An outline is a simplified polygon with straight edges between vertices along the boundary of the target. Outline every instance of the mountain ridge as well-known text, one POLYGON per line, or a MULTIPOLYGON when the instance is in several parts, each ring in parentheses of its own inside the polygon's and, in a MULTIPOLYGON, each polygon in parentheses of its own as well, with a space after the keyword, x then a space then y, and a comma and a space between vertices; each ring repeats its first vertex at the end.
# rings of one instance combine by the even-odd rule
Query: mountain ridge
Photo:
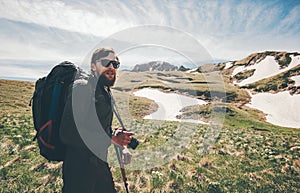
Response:
POLYGON ((287 90, 291 92, 291 94, 300 92, 299 86, 294 86, 295 82, 291 77, 300 75, 300 53, 296 52, 274 51, 267 51, 261 52, 253 53, 242 59, 238 60, 212 64, 205 64, 197 68, 194 72, 206 73, 211 72, 218 71, 224 76, 229 77, 231 83, 242 88, 252 89, 255 92, 274 92, 285 91, 287 90))
POLYGON ((178 67, 167 62, 163 61, 151 61, 151 62, 140 64, 136 64, 132 70, 133 72, 137 72, 154 71, 174 71, 178 70, 178 67))
POLYGON ((296 90, 300 90, 299 86, 295 85, 295 81, 291 79, 291 77, 300 75, 300 53, 295 52, 291 53, 285 52, 273 52, 267 51, 265 52, 252 54, 245 58, 241 60, 233 62, 231 67, 227 69, 234 68, 231 71, 231 77, 232 83, 244 88, 252 89, 257 92, 278 91, 288 90, 293 91, 290 93, 300 93, 296 90))

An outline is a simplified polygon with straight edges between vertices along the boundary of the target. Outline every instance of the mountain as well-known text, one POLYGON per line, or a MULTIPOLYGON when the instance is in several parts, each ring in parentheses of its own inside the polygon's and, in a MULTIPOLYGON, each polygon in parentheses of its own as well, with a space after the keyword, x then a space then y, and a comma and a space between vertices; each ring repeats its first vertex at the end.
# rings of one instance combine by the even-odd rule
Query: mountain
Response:
POLYGON ((153 71, 177 71, 178 69, 178 67, 171 64, 167 62, 161 61, 150 61, 152 62, 141 64, 139 64, 135 65, 132 71, 135 72, 153 71))
POLYGON ((300 75, 300 53, 274 52, 267 51, 262 53, 255 53, 250 55, 244 59, 232 62, 226 63, 223 70, 231 72, 231 79, 234 84, 244 88, 252 89, 256 92, 271 92, 290 91, 291 94, 296 93, 300 93, 300 87, 296 83, 295 78, 300 75))
POLYGON ((264 114, 265 121, 274 125, 293 128, 300 128, 300 108, 296 108, 300 106, 300 53, 296 52, 265 51, 265 52, 254 53, 240 60, 209 64, 204 64, 192 71, 186 71, 191 73, 190 83, 193 85, 197 97, 206 99, 211 94, 229 104, 242 108, 251 108, 253 111, 258 110, 264 114), (209 86, 210 90, 203 92, 199 84, 203 84, 209 86), (225 93, 218 95, 218 88, 225 88, 225 93), (205 81, 196 80, 195 77, 206 76, 205 81), (215 77, 219 77, 219 84, 215 77))
POLYGON ((265 115, 266 121, 275 125, 294 128, 299 128, 300 122, 300 111, 298 107, 300 106, 300 53, 295 52, 291 53, 285 52, 265 51, 267 52, 254 53, 241 60, 226 62, 224 63, 203 65, 196 70, 199 72, 205 73, 219 71, 223 76, 226 81, 240 90, 244 90, 248 92, 249 100, 246 104, 246 106, 262 111, 265 115))
POLYGON ((197 68, 196 72, 207 73, 216 71, 220 71, 224 75, 230 77, 230 81, 235 85, 244 88, 252 89, 257 92, 278 91, 282 91, 286 90, 299 92, 299 86, 295 86, 295 82, 294 78, 300 74, 300 53, 294 52, 290 53, 286 52, 266 51, 264 52, 251 54, 245 58, 240 60, 226 62, 214 64, 205 64, 197 68))

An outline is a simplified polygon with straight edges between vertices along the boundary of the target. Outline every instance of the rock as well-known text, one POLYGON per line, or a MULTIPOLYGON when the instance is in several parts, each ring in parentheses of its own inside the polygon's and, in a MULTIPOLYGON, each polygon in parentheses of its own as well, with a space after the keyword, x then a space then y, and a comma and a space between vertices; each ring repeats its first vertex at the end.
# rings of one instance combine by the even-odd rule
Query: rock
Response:
POLYGON ((300 150, 300 146, 293 146, 295 147, 291 147, 290 150, 292 151, 296 151, 300 150))
POLYGON ((178 70, 179 71, 187 71, 191 69, 189 68, 187 68, 183 66, 180 66, 178 70))

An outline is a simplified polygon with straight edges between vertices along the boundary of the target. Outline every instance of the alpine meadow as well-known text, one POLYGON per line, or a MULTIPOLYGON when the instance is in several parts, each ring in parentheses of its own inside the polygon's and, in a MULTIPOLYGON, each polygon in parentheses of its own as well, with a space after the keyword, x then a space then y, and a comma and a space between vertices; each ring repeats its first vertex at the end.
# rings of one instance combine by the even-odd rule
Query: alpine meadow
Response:
MULTIPOLYGON (((215 64, 209 64, 203 65, 196 69, 171 71, 157 70, 140 72, 136 71, 119 71, 118 80, 112 91, 116 99, 118 108, 126 126, 136 133, 135 137, 140 141, 139 147, 133 151, 133 161, 126 169, 130 192, 300 192, 300 125, 298 104, 300 92, 299 78, 300 74, 300 53, 274 52, 253 53, 241 60, 215 64), (205 104, 188 106, 181 109, 174 121, 158 120, 144 117, 157 111, 161 107, 155 101, 146 97, 136 96, 135 92, 146 88, 162 92, 166 94, 174 93, 205 101, 205 104), (213 114, 224 116, 217 128, 211 128, 209 124, 213 114), (266 95, 271 103, 271 107, 265 108, 264 98, 257 97, 266 95), (221 76, 224 92, 218 83, 213 81, 215 76, 221 76), (199 120, 205 123, 184 122, 185 120, 199 120), (280 97, 282 93, 287 93, 285 97, 280 97), (164 160, 160 163, 155 163, 156 160, 164 160), (168 149, 160 151, 159 147, 168 149), (140 152, 148 152, 146 155, 140 152)), ((36 133, 33 124, 31 108, 29 104, 34 90, 34 82, 29 82, 1 79, 0 84, 0 105, 1 109, 0 126, 1 146, 0 157, 0 170, 1 174, 0 193, 39 192, 60 192, 62 185, 61 172, 62 162, 49 162, 39 155, 39 150, 37 144, 33 139, 36 133)), ((117 163, 111 165, 117 192, 125 192, 121 175, 117 163)), ((114 150, 110 147, 109 162, 116 163, 116 158, 114 150)), ((114 118, 113 124, 116 128, 119 122, 114 118)))

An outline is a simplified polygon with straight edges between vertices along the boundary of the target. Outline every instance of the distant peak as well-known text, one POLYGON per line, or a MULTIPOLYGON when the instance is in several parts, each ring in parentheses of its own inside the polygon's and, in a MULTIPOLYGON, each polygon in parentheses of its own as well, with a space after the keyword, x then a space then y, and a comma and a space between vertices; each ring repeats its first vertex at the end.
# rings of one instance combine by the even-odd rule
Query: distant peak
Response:
POLYGON ((140 64, 135 65, 132 71, 136 72, 153 71, 177 71, 178 69, 178 67, 167 62, 163 61, 151 61, 151 62, 140 64))

